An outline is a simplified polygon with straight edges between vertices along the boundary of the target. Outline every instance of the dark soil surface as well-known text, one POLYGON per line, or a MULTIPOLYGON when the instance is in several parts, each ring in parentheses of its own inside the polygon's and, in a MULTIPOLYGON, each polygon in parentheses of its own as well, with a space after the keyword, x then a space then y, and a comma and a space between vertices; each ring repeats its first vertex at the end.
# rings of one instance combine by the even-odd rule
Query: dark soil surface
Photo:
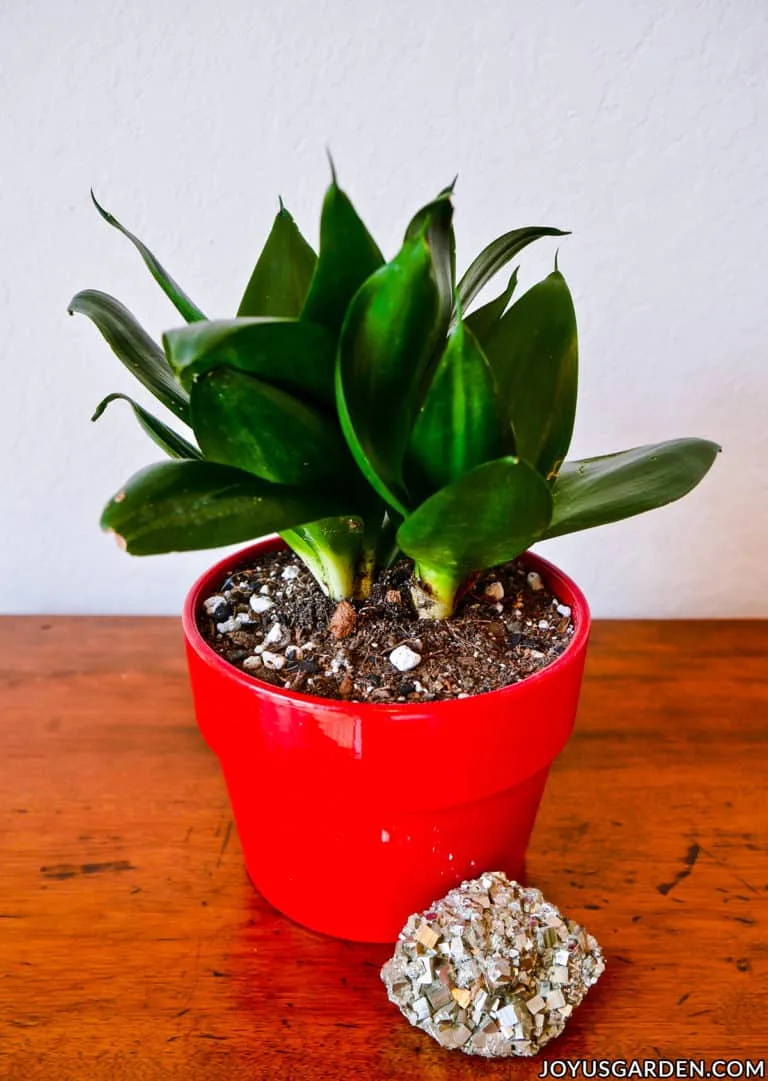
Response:
POLYGON ((204 638, 225 660, 262 681, 318 697, 382 703, 444 700, 492 691, 517 682, 548 665, 566 649, 573 632, 571 613, 545 586, 537 574, 514 562, 485 573, 462 599, 450 621, 418 620, 410 600, 411 564, 406 559, 382 574, 366 602, 329 602, 302 563, 289 551, 267 553, 249 567, 233 572, 205 602, 199 623, 204 638))

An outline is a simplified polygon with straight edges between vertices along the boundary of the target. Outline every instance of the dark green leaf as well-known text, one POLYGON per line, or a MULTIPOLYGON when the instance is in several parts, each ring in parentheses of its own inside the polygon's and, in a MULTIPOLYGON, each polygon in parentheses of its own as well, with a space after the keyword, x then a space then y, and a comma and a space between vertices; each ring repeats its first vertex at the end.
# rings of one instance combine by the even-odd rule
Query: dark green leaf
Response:
POLYGON ((340 515, 344 512, 343 500, 326 492, 274 485, 237 469, 205 461, 169 461, 150 466, 133 476, 106 506, 101 519, 102 528, 115 533, 121 545, 134 555, 148 555, 174 551, 188 551, 242 542, 262 535, 291 528, 331 515, 340 515))
POLYGON ((575 415, 578 373, 578 353, 575 314, 570 293, 562 275, 556 271, 521 297, 502 318, 495 333, 486 341, 486 353, 497 381, 501 403, 508 409, 516 441, 516 453, 532 464, 549 480, 555 476, 566 455, 570 443, 575 415))
POLYGON ((403 458, 423 392, 423 385, 433 357, 446 332, 450 314, 450 296, 446 300, 442 278, 451 220, 451 204, 444 199, 434 202, 419 227, 407 238, 396 258, 369 278, 352 301, 342 331, 337 369, 337 401, 342 427, 359 465, 376 491, 399 512, 404 514, 408 500, 403 481, 403 458))
POLYGON ((206 459, 245 470, 266 480, 285 485, 311 484, 332 478, 342 485, 345 474, 354 473, 354 466, 337 423, 283 390, 236 370, 221 368, 209 372, 195 381, 191 393, 191 411, 193 428, 206 459))
POLYGON ((491 278, 528 245, 539 238, 547 236, 561 236, 569 234, 561 230, 548 227, 527 227, 508 232, 491 243, 477 256, 461 279, 458 288, 459 300, 462 310, 466 310, 474 298, 491 278))
POLYGON ((514 440, 511 427, 499 406, 495 380, 487 360, 471 332, 461 318, 449 338, 432 379, 427 396, 416 421, 409 448, 409 484, 417 494, 427 496, 448 485, 476 466, 514 452, 514 440))
POLYGON ((264 247, 249 281, 237 313, 241 317, 269 316, 274 317, 297 318, 303 306, 316 263, 316 255, 299 231, 292 217, 280 201, 280 208, 264 247))
POLYGON ((471 571, 490 567, 514 558, 541 536, 548 526, 552 511, 552 498, 548 486, 532 467, 513 456, 480 465, 428 499, 400 526, 397 537, 400 547, 420 565, 452 571, 463 576, 471 571))
POLYGON ((334 179, 327 191, 324 201, 321 220, 319 257, 302 312, 302 318, 324 326, 337 338, 350 301, 364 281, 383 265, 384 259, 378 247, 355 210, 346 194, 338 187, 334 179))
POLYGON ((93 422, 100 418, 109 404, 116 400, 123 400, 130 405, 140 425, 153 441, 172 458, 185 459, 198 459, 202 457, 198 449, 128 396, 120 393, 112 393, 104 398, 97 407, 91 419, 93 422))
POLYGON ((212 321, 167 332, 162 339, 171 367, 185 386, 189 389, 197 376, 213 368, 230 367, 257 376, 265 381, 299 396, 332 405, 334 400, 334 373, 335 349, 333 340, 325 329, 310 323, 284 319, 235 319, 212 321))
POLYGON ((451 201, 452 186, 443 189, 435 200, 420 209, 411 220, 406 230, 404 244, 424 234, 425 230, 432 255, 432 261, 439 292, 441 310, 441 321, 446 320, 453 306, 455 279, 455 237, 453 225, 453 209, 451 201))
POLYGON ((499 322, 505 311, 517 285, 518 269, 515 268, 505 289, 501 294, 465 317, 465 323, 482 347, 497 328, 499 322))
POLYGON ((161 349, 143 329, 132 314, 115 298, 96 290, 85 290, 77 294, 70 303, 68 310, 70 314, 80 313, 90 317, 118 358, 149 391, 181 419, 188 423, 189 406, 187 394, 177 383, 161 349))
POLYGON ((561 470, 553 490, 554 510, 552 522, 545 535, 549 538, 617 521, 664 505, 683 497, 698 484, 712 465, 720 449, 714 442, 695 438, 683 438, 580 461, 567 462, 561 470))
POLYGON ((139 252, 143 260, 153 277, 182 316, 188 322, 192 322, 206 319, 205 315, 194 303, 168 273, 141 240, 128 230, 110 213, 99 204, 92 190, 91 195, 94 205, 103 219, 126 237, 139 252))

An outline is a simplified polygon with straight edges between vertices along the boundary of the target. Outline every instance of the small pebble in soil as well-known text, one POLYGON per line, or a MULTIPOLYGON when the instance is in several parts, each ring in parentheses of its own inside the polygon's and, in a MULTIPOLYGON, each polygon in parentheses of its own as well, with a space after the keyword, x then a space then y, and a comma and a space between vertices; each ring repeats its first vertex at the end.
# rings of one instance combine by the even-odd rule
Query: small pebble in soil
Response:
POLYGON ((260 593, 258 594, 253 594, 250 599, 250 608, 257 614, 261 614, 274 607, 274 601, 269 597, 260 593))
POLYGON ((204 607, 206 612, 214 622, 218 623, 227 621, 231 616, 232 612, 230 606, 225 597, 218 594, 208 598, 205 602, 204 607))
POLYGON ((571 617, 571 607, 560 603, 556 604, 556 610, 561 616, 566 617, 571 617))
POLYGON ((421 655, 413 650, 408 646, 404 644, 397 647, 390 653, 389 658, 390 662, 398 671, 403 672, 411 671, 420 665, 422 660, 421 655))
POLYGON ((357 614, 352 604, 346 600, 342 600, 335 609, 328 625, 328 629, 335 638, 340 640, 351 634, 355 626, 357 614))
POLYGON ((284 655, 265 650, 261 655, 261 659, 265 668, 272 670, 280 670, 284 668, 287 662, 284 655))
POLYGON ((290 632, 280 622, 276 622, 271 627, 264 639, 264 645, 280 647, 285 646, 290 640, 290 632))
POLYGON ((331 659, 329 669, 332 674, 338 674, 348 669, 350 665, 348 656, 342 651, 340 651, 331 659))
POLYGON ((295 580, 299 575, 299 571, 297 567, 289 565, 283 569, 281 576, 282 580, 295 580))
POLYGON ((531 590, 538 592, 544 589, 544 584, 540 575, 535 571, 530 571, 526 577, 527 583, 531 590))
POLYGON ((504 588, 501 582, 496 581, 489 584, 485 589, 484 596, 485 597, 494 602, 500 602, 504 597, 504 588))
POLYGON ((257 655, 245 657, 242 663, 242 666, 245 671, 252 672, 262 668, 262 661, 261 657, 257 655))

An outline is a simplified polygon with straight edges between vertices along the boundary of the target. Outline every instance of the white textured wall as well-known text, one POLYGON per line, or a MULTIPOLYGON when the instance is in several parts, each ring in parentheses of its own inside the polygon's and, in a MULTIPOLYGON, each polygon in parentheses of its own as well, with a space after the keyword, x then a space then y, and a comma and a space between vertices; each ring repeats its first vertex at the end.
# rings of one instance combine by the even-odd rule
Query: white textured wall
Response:
MULTIPOLYGON (((208 313, 231 314, 273 216, 279 192, 313 241, 331 146, 342 181, 385 250, 391 254, 410 211, 458 173, 457 218, 460 263, 509 226, 544 222, 574 230, 561 245, 561 265, 575 293, 581 334, 582 384, 574 452, 595 454, 667 437, 694 433, 718 439, 726 450, 700 489, 678 505, 629 522, 542 546, 586 587, 597 616, 768 615, 765 563, 768 450, 768 5, 765 0, 407 0, 207 0, 0 0, 0 215, 2 395, 0 430, 0 609, 9 612, 171 612, 177 610, 188 582, 214 558, 211 552, 137 560, 121 554, 96 526, 100 506, 126 476, 157 456, 123 405, 92 427, 88 412, 106 392, 133 386, 85 318, 68 320, 64 307, 77 288, 98 287, 116 293, 155 332, 178 321, 128 244, 99 220, 89 204, 88 187, 144 238, 208 313)), ((554 250, 543 243, 523 258, 524 282, 548 271, 554 250)))

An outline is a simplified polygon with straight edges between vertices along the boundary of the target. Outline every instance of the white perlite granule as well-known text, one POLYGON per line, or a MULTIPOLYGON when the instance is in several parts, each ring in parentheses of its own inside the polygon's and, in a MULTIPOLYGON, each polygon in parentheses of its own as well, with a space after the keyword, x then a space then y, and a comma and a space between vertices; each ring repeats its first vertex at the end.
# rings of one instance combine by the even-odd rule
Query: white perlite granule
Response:
POLYGON ((391 652, 389 658, 391 664, 400 672, 407 672, 412 670, 421 664, 422 658, 420 654, 416 652, 406 645, 400 645, 391 652))
POLYGON ((521 886, 500 872, 489 872, 454 889, 423 913, 411 915, 401 933, 393 956, 380 972, 390 998, 410 1021, 444 1046, 484 1057, 531 1056, 563 1031, 569 1017, 604 971, 604 960, 598 943, 586 930, 567 918, 536 889, 521 886))

